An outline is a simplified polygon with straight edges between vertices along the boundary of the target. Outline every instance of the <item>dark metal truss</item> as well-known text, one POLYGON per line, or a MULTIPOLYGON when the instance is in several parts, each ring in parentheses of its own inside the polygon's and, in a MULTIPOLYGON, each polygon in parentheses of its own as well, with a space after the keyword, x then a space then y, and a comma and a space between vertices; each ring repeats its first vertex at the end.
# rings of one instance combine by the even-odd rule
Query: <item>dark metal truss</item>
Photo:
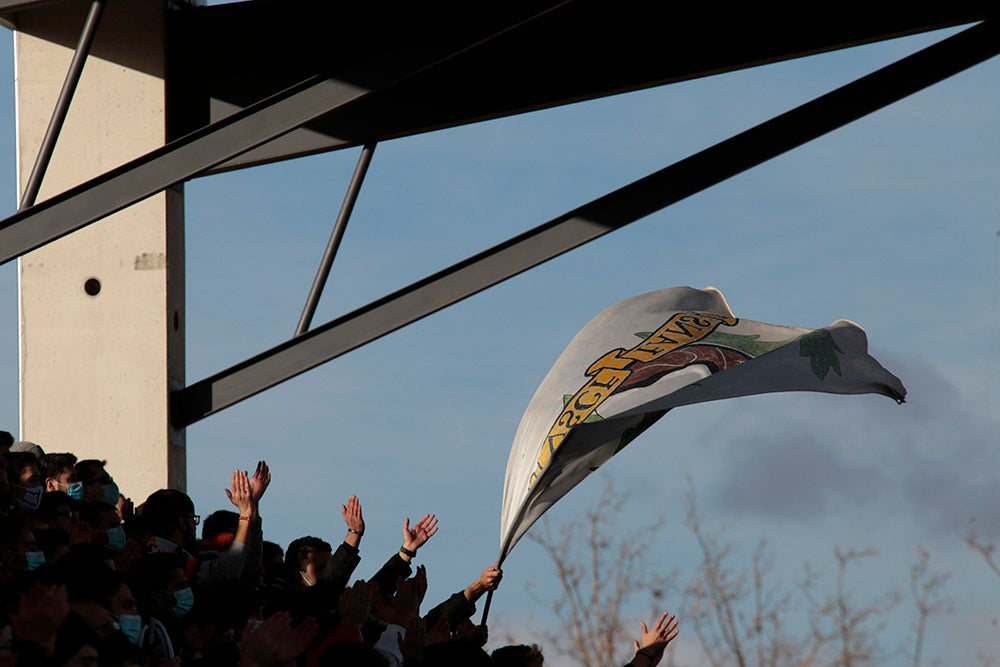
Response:
MULTIPOLYGON (((174 64, 186 89, 171 104, 171 137, 187 134, 148 154, 0 221, 0 265, 169 187, 201 174, 324 150, 335 149, 737 69, 985 18, 985 22, 634 182, 466 260, 172 394, 172 425, 183 427, 787 151, 1000 53, 1000 35, 988 1, 959 0, 925 10, 909 3, 858 3, 859 17, 851 4, 825 22, 808 22, 797 32, 773 33, 779 23, 740 2, 727 5, 730 20, 723 25, 689 3, 638 2, 621 11, 619 2, 522 0, 475 3, 442 0, 431 17, 423 7, 399 11, 394 3, 315 3, 287 0, 283 3, 246 2, 184 12, 185 17, 248 17, 245 26, 272 25, 266 13, 287 5, 357 13, 345 24, 374 25, 373 31, 346 31, 339 40, 309 40, 288 30, 278 48, 282 54, 305 44, 306 52, 239 70, 264 42, 241 29, 208 30, 201 40, 182 33, 179 42, 219 49, 208 54, 184 49, 174 64), (206 112, 208 100, 215 97, 241 110, 222 119, 206 112), (292 140, 303 125, 322 140, 316 145, 292 140), (703 30, 717 39, 676 39, 686 30, 703 30), (391 4, 393 21, 375 21, 391 4), (206 65, 204 78, 188 77, 206 65), (231 44, 225 39, 244 39, 248 44, 231 44)), ((9 11, 35 8, 51 1, 0 0, 0 19, 10 19, 9 11)), ((317 278, 298 330, 307 328, 324 279, 317 278)), ((345 202, 346 213, 358 187, 352 187, 345 202)))
MULTIPOLYGON (((765 3, 730 0, 708 3, 653 0, 577 0, 458 57, 375 93, 333 116, 315 119, 301 129, 245 153, 212 169, 233 169, 323 151, 334 150, 636 90, 648 88, 987 19, 998 12, 996 0, 952 0, 946 3, 916 3, 911 0, 821 3, 804 13, 801 0, 769 0, 765 3)), ((284 0, 280 3, 244 2, 179 13, 175 35, 183 45, 171 66, 179 75, 173 127, 187 133, 300 81, 323 62, 334 74, 376 51, 393 60, 395 34, 442 22, 461 32, 465 27, 450 18, 463 2, 448 0, 417 4, 420 11, 400 17, 397 2, 388 13, 379 1, 320 3, 303 0, 284 0), (372 25, 371 31, 338 30, 332 40, 330 25, 372 25)))
POLYGON ((1000 22, 984 22, 728 139, 562 215, 538 227, 175 393, 172 402, 172 420, 176 427, 184 427, 314 367, 339 356, 583 244, 637 220, 730 177, 844 125, 1000 53, 1000 22))
POLYGON ((462 32, 425 33, 394 43, 393 61, 367 62, 338 76, 316 75, 226 118, 184 136, 162 147, 0 221, 0 265, 127 207, 171 186, 194 177, 221 163, 291 131, 320 116, 331 116, 372 93, 442 63, 565 4, 569 0, 547 0, 543 2, 513 2, 493 6, 493 11, 483 11, 480 6, 466 16, 462 32))

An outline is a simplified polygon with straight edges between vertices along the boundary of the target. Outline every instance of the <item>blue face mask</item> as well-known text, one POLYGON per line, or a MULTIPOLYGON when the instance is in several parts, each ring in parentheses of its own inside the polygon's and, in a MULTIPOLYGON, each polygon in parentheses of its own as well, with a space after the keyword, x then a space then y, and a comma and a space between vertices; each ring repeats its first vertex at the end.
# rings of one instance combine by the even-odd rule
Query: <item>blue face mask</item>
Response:
POLYGON ((118 623, 122 632, 125 634, 132 643, 138 645, 140 641, 142 626, 142 621, 140 616, 136 615, 120 615, 118 618, 118 623))
POLYGON ((33 551, 31 552, 26 552, 24 555, 27 562, 26 569, 30 571, 34 570, 44 565, 46 561, 44 552, 38 551, 33 551))
POLYGON ((122 526, 117 526, 105 531, 106 536, 108 541, 106 545, 116 550, 120 550, 124 545, 126 541, 126 534, 122 526))
POLYGON ((66 494, 72 499, 76 501, 82 501, 83 497, 83 482, 74 482, 74 483, 67 484, 66 494))
POLYGON ((116 506, 120 498, 120 490, 116 483, 113 481, 108 484, 103 485, 104 497, 100 500, 112 506, 116 506))
POLYGON ((176 618, 180 618, 186 615, 192 608, 194 599, 192 589, 186 588, 177 591, 173 594, 176 602, 170 610, 171 615, 176 618))
POLYGON ((20 509, 31 511, 36 510, 40 504, 44 488, 41 486, 34 486, 30 487, 24 487, 24 496, 15 499, 15 505, 20 509))

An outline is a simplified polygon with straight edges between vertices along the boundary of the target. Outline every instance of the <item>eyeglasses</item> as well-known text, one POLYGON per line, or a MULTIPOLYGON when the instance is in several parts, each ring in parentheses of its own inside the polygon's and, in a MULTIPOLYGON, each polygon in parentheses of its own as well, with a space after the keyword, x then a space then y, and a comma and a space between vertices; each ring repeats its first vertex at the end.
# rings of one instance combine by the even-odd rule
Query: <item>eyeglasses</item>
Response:
POLYGON ((188 516, 188 518, 192 519, 195 526, 199 525, 200 523, 200 515, 194 514, 190 515, 186 515, 188 516))

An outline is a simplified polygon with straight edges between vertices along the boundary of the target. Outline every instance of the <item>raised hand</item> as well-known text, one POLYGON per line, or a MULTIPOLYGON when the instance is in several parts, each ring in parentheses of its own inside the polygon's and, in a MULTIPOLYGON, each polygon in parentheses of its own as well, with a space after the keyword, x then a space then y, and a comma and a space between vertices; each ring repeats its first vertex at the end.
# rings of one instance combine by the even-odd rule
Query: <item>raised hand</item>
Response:
POLYGON ((118 553, 115 559, 115 569, 121 572, 128 572, 139 563, 145 553, 142 546, 136 539, 128 539, 118 553))
POLYGON ((499 568, 494 565, 485 569, 477 580, 468 586, 465 590, 465 596, 470 602, 474 602, 487 592, 496 590, 501 582, 503 574, 499 568))
POLYGON ((642 632, 641 643, 633 640, 633 646, 636 653, 647 658, 651 667, 658 665, 666 647, 679 633, 678 625, 675 615, 664 612, 652 629, 648 629, 644 622, 640 623, 642 632))
POLYGON ((348 530, 348 535, 345 541, 352 546, 358 547, 361 538, 364 534, 365 528, 365 523, 363 518, 361 505, 356 495, 352 495, 348 500, 346 505, 342 505, 342 515, 347 526, 348 530))
POLYGON ((69 613, 70 609, 66 587, 62 585, 45 585, 36 582, 24 592, 20 593, 18 611, 10 616, 15 637, 38 644, 50 655, 54 650, 57 631, 69 613))
POLYGON ((466 640, 481 648, 488 642, 488 629, 486 625, 476 625, 469 620, 465 620, 457 626, 455 634, 456 638, 466 640))
POLYGON ((403 529, 403 548, 414 552, 421 546, 427 542, 437 531, 437 520, 434 514, 427 514, 412 528, 410 527, 409 518, 406 518, 403 529))
POLYGON ((261 498, 270 484, 271 478, 270 470, 265 461, 262 460, 257 463, 256 469, 249 481, 251 497, 256 508, 261 498))
POLYGON ((376 616, 385 622, 406 627, 414 617, 419 616, 419 605, 426 590, 426 579, 417 576, 405 581, 397 577, 397 591, 394 597, 386 604, 379 599, 375 599, 376 616))
POLYGON ((452 639, 449 621, 447 617, 442 614, 438 618, 435 624, 431 628, 427 629, 425 643, 429 646, 435 644, 448 642, 452 639))
POLYGON ((373 587, 359 579, 353 586, 346 589, 341 593, 339 601, 339 611, 342 624, 360 628, 369 615, 374 595, 373 587))
POLYGON ((426 629, 424 620, 418 616, 414 616, 406 627, 405 636, 398 636, 398 641, 401 652, 405 659, 410 660, 418 660, 422 659, 427 640, 426 629))
POLYGON ((253 631, 249 622, 244 630, 241 641, 243 648, 240 665, 244 667, 278 667, 292 661, 306 650, 320 626, 314 618, 306 618, 297 626, 292 627, 292 615, 286 611, 280 611, 267 618, 253 631))
POLYGON ((253 515, 255 506, 252 497, 251 487, 246 471, 235 470, 232 475, 231 489, 226 489, 225 492, 229 500, 239 511, 241 517, 253 515))
POLYGON ((116 505, 116 509, 121 520, 122 521, 128 521, 133 518, 135 514, 133 501, 123 495, 119 495, 119 499, 116 505))

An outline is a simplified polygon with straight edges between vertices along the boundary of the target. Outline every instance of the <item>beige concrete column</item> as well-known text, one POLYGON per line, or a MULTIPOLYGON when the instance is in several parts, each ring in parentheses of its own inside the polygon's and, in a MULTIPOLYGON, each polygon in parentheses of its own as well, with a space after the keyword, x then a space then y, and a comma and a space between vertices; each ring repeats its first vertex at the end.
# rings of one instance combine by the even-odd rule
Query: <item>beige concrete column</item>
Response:
MULTIPOLYGON (((72 452, 80 458, 103 458, 124 493, 140 503, 151 491, 167 486, 183 489, 186 481, 184 433, 169 428, 168 391, 184 384, 184 324, 183 191, 178 188, 157 195, 19 259, 20 302, 20 402, 21 438, 38 443, 48 452, 72 452)), ((37 201, 39 201, 163 145, 166 137, 165 50, 165 0, 110 0, 37 201)), ((23 190, 64 78, 90 2, 53 3, 18 15, 15 33, 19 184, 23 190)))

